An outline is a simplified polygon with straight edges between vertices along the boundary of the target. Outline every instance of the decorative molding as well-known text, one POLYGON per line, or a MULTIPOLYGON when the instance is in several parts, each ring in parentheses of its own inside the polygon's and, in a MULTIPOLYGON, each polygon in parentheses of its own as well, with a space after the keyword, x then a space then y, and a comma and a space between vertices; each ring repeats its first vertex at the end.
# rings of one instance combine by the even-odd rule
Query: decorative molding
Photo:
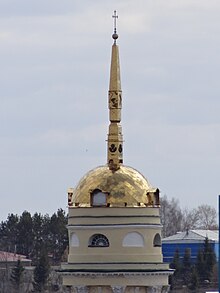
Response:
POLYGON ((76 293, 88 293, 89 291, 89 290, 87 286, 73 286, 74 290, 75 288, 76 293))
POLYGON ((71 219, 86 218, 126 218, 124 217, 128 218, 132 218, 136 217, 141 218, 160 218, 160 216, 158 215, 140 215, 137 214, 133 215, 124 215, 126 216, 118 215, 107 215, 99 216, 95 215, 93 216, 89 215, 83 216, 85 215, 77 216, 70 216, 67 218, 71 219))
POLYGON ((77 230, 90 229, 109 229, 107 228, 112 229, 113 226, 115 228, 113 229, 128 228, 136 228, 134 229, 141 228, 146 228, 157 229, 161 229, 162 227, 162 225, 160 224, 144 224, 136 223, 132 223, 130 224, 113 224, 93 225, 68 225, 67 229, 73 229, 73 228, 77 230))
POLYGON ((124 293, 126 287, 125 286, 121 286, 113 285, 111 286, 113 293, 124 293))
POLYGON ((146 289, 147 293, 161 293, 162 291, 162 286, 151 286, 147 287, 147 291, 146 289))
POLYGON ((60 274, 68 276, 73 276, 86 277, 84 276, 93 277, 98 277, 98 278, 102 277, 104 278, 109 276, 114 277, 122 276, 126 278, 130 278, 132 276, 152 276, 167 275, 165 276, 172 275, 174 270, 170 271, 166 270, 168 271, 150 272, 130 272, 132 273, 124 272, 108 272, 104 273, 96 272, 82 272, 60 271, 60 274))
POLYGON ((168 293, 169 291, 169 285, 165 286, 150 286, 146 288, 146 293, 168 293))

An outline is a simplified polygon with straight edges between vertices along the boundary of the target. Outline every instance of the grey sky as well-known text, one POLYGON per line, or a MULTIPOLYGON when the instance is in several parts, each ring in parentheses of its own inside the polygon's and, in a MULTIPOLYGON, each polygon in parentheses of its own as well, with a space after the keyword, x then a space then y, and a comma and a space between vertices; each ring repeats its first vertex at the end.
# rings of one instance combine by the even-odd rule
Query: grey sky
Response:
POLYGON ((74 187, 82 176, 90 169, 106 163, 106 143, 108 122, 107 98, 113 22, 111 16, 116 8, 119 15, 118 25, 123 95, 123 115, 122 122, 124 137, 124 162, 142 172, 153 185, 160 188, 161 194, 179 199, 182 207, 194 207, 203 203, 216 206, 219 192, 220 140, 220 86, 219 80, 220 58, 220 2, 216 0, 147 0, 124 1, 116 0, 107 1, 45 0, 1 0, 0 5, 0 105, 0 174, 1 178, 0 191, 0 219, 6 219, 8 213, 21 213, 25 210, 50 214, 60 208, 66 208, 67 200, 66 191, 68 187, 74 187))

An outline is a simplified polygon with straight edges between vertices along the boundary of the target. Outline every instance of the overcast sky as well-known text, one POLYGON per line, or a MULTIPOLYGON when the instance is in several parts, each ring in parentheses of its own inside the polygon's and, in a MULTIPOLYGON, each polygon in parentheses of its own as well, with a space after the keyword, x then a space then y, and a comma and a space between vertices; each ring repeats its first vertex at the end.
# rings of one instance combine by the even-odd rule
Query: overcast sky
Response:
POLYGON ((116 9, 119 15, 118 24, 123 102, 122 123, 124 138, 124 163, 137 169, 154 185, 161 190, 161 194, 178 199, 182 207, 196 207, 200 204, 207 204, 217 207, 217 197, 220 192, 220 81, 220 0, 113 0, 109 1, 93 0, 0 0, 0 7, 0 181, 0 220, 5 220, 10 212, 20 214, 25 210, 44 214, 56 212, 58 208, 67 209, 67 188, 75 186, 80 179, 88 170, 106 163, 106 143, 108 124, 107 96, 109 81, 109 71, 113 26, 112 13, 116 9))

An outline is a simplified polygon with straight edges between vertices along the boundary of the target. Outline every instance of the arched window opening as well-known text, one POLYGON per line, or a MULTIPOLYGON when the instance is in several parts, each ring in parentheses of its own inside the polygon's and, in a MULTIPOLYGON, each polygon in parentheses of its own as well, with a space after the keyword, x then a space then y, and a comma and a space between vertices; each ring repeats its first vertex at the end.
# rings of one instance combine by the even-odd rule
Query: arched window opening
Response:
POLYGON ((107 202, 107 193, 100 191, 102 190, 96 189, 92 191, 91 196, 91 205, 94 206, 98 207, 101 206, 106 206, 107 202))
POLYGON ((91 236, 89 240, 89 247, 109 247, 109 241, 107 237, 105 235, 101 234, 95 234, 91 236))
POLYGON ((136 232, 131 232, 127 234, 126 234, 123 240, 122 245, 124 247, 144 247, 144 239, 142 235, 140 233, 136 232))
POLYGON ((158 188, 155 193, 155 205, 159 206, 160 205, 160 201, 159 194, 160 192, 158 188))
POLYGON ((70 239, 70 246, 75 247, 79 247, 79 239, 77 235, 75 234, 77 233, 72 233, 70 239))
POLYGON ((161 237, 159 233, 157 233, 154 238, 153 245, 155 247, 161 247, 161 237))

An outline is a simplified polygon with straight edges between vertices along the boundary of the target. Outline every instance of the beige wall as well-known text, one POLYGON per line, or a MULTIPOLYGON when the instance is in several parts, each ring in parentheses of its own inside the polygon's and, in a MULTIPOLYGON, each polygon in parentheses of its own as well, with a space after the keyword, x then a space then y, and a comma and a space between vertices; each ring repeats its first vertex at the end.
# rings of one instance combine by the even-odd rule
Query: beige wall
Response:
POLYGON ((70 240, 68 261, 69 263, 104 262, 162 262, 162 258, 161 247, 154 247, 153 242, 154 238, 157 233, 161 234, 161 228, 158 208, 141 208, 70 208, 68 230, 69 228, 69 240, 73 232, 79 239, 79 247, 72 247, 70 240), (143 236, 144 247, 123 247, 122 243, 125 236, 132 232, 136 232, 143 236), (110 244, 109 247, 88 247, 90 237, 96 233, 105 235, 108 239, 110 244))
POLYGON ((156 234, 161 235, 161 226, 158 207, 126 207, 110 208, 104 207, 100 208, 94 207, 69 207, 68 227, 70 243, 68 259, 68 263, 61 266, 63 284, 67 286, 88 286, 87 291, 81 292, 77 289, 76 293, 107 293, 114 292, 111 286, 120 286, 127 289, 123 293, 139 292, 146 291, 146 287, 153 286, 168 286, 168 281, 169 269, 167 264, 162 263, 162 254, 161 247, 154 247, 154 238, 156 234), (89 238, 95 234, 103 234, 109 239, 109 247, 89 247, 89 238), (139 246, 123 246, 123 238, 129 233, 133 236, 131 243, 128 240, 124 245, 136 245, 136 239, 139 246), (74 246, 71 245, 71 237, 74 232, 74 246))

